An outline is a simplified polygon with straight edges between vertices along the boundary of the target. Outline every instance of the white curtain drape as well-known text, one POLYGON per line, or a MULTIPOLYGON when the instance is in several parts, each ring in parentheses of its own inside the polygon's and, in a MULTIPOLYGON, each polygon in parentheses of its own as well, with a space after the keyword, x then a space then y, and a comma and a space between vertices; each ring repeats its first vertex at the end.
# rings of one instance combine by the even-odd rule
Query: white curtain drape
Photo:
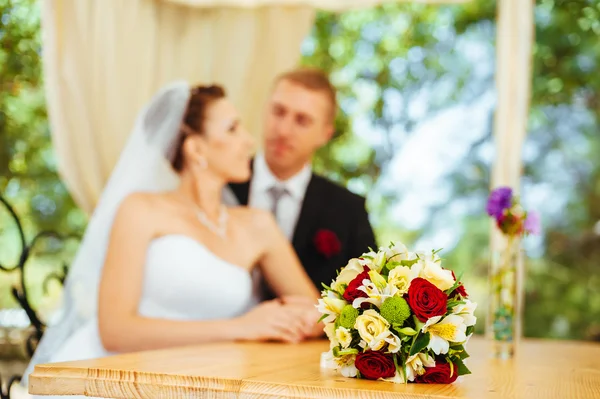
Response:
MULTIPOLYGON (((522 158, 522 149, 527 130, 531 90, 532 57, 534 40, 534 0, 499 0, 498 7, 496 87, 497 93, 497 103, 494 128, 495 156, 492 170, 491 189, 501 186, 509 186, 518 194, 520 190, 523 163, 522 158)), ((490 222, 491 226, 490 245, 491 252, 495 253, 506 245, 506 237, 499 230, 494 223, 490 222)), ((521 267, 517 273, 525 273, 521 267)), ((520 286, 518 290, 522 294, 523 290, 520 286)), ((524 281, 522 275, 520 281, 524 281)))
POLYGON ((43 31, 45 79, 50 125, 60 174, 78 204, 88 212, 92 210, 128 136, 137 112, 158 88, 172 80, 182 78, 197 83, 222 83, 240 111, 246 127, 259 137, 262 115, 262 107, 273 79, 279 73, 294 66, 299 59, 301 43, 311 28, 314 18, 314 9, 305 5, 263 7, 259 9, 237 8, 193 8, 163 1, 145 0, 45 0, 43 4, 43 31))
POLYGON ((305 5, 324 10, 341 11, 362 8, 366 8, 383 3, 400 2, 437 4, 446 4, 465 3, 474 0, 161 0, 164 1, 198 7, 238 7, 251 8, 276 5, 281 6, 294 6, 305 5))
POLYGON ((495 117, 494 134, 496 153, 492 174, 492 188, 504 185, 509 186, 518 191, 522 172, 522 148, 527 129, 529 110, 531 87, 532 56, 534 39, 534 0, 498 0, 496 88, 497 92, 497 105, 495 117))

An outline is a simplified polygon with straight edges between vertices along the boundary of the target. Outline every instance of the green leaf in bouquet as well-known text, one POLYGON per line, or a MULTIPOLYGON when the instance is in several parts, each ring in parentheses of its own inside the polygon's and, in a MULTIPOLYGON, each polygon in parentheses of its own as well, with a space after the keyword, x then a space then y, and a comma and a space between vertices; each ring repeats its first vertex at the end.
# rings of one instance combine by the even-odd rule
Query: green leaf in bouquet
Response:
POLYGON ((458 305, 465 304, 466 302, 467 301, 459 300, 451 300, 447 301, 447 311, 451 312, 454 307, 458 305))
POLYGON ((465 359, 469 357, 469 356, 465 349, 463 345, 459 345, 455 346, 451 346, 449 349, 448 354, 450 356, 454 356, 460 359, 465 359))
POLYGON ((317 324, 324 320, 325 318, 329 316, 328 314, 324 314, 318 319, 317 324))
POLYGON ((418 332, 414 330, 414 329, 410 327, 406 327, 402 328, 401 325, 395 324, 393 326, 396 331, 401 334, 408 336, 413 336, 417 334, 418 332))
POLYGON ((456 280, 452 287, 451 287, 443 292, 447 295, 448 295, 451 293, 461 285, 462 285, 461 279, 463 274, 462 271, 461 273, 456 280))
POLYGON ((472 334, 473 334, 474 330, 475 327, 473 326, 468 326, 466 330, 466 335, 467 337, 472 334))
POLYGON ((414 341, 412 345, 410 350, 409 355, 412 356, 420 352, 424 349, 426 348, 430 341, 430 333, 428 332, 423 334, 423 333, 418 335, 414 341))
POLYGON ((321 285, 325 290, 329 291, 333 291, 333 289, 329 286, 322 282, 321 281, 321 285))
POLYGON ((413 316, 413 319, 415 323, 415 330, 419 331, 422 330, 422 329, 425 324, 426 323, 421 322, 416 316, 413 316))
POLYGON ((417 258, 418 259, 406 260, 401 260, 400 263, 402 266, 411 267, 416 263, 417 263, 419 259, 417 258))
POLYGON ((347 355, 358 354, 358 350, 354 348, 341 349, 338 347, 334 347, 332 350, 333 355, 336 357, 344 356, 347 355))
POLYGON ((471 372, 466 366, 462 360, 463 359, 455 359, 454 362, 456 365, 458 369, 458 374, 459 376, 464 375, 471 374, 471 372))
POLYGON ((392 356, 396 370, 396 371, 402 375, 403 379, 404 382, 407 383, 406 371, 404 365, 404 361, 403 361, 401 353, 400 352, 392 356), (400 362, 398 362, 398 358, 400 358, 400 362))
POLYGON ((388 261, 382 271, 385 271, 387 276, 389 273, 390 272, 395 268, 402 265, 400 261, 388 260, 388 261))

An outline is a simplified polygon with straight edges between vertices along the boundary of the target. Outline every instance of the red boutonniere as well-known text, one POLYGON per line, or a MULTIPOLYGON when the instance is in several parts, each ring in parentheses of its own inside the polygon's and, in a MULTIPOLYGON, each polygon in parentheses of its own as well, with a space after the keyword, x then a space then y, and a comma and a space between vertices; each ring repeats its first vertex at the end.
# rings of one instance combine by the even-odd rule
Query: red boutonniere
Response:
POLYGON ((314 244, 318 252, 327 258, 329 258, 341 252, 341 243, 338 238, 336 234, 332 231, 327 229, 319 229, 315 235, 314 240, 314 244))

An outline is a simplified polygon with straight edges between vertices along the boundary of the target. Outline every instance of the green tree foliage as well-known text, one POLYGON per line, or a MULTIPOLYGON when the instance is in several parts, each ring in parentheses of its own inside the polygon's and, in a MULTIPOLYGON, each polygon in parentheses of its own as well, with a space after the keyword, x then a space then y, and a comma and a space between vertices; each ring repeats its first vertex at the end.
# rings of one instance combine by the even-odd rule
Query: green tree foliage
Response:
MULTIPOLYGON (((13 206, 21 218, 28 240, 32 239, 37 232, 44 230, 52 230, 62 233, 77 233, 85 225, 85 217, 75 205, 64 185, 57 174, 55 160, 51 144, 44 97, 42 74, 39 2, 32 0, 0 0, 0 192, 13 206)), ((54 240, 44 240, 37 248, 38 252, 27 267, 32 273, 28 277, 34 297, 39 299, 42 286, 40 282, 47 273, 60 269, 63 258, 56 255, 64 248, 62 244, 54 240)), ((0 206, 0 264, 10 267, 16 264, 21 250, 15 224, 4 208, 0 206)), ((14 306, 10 293, 10 286, 18 280, 17 272, 9 274, 0 272, 0 306, 14 306)))

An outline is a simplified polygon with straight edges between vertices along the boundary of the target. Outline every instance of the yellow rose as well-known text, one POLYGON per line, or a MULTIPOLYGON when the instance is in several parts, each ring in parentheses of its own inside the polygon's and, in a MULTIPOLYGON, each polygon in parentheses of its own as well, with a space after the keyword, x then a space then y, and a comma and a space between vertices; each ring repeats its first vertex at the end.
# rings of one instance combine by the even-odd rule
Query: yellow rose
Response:
POLYGON ((386 343, 385 338, 387 338, 391 333, 389 329, 389 324, 379 313, 372 309, 370 309, 365 311, 362 315, 358 316, 355 323, 355 327, 358 331, 360 336, 372 350, 380 350, 386 343))
POLYGON ((450 288, 454 285, 455 281, 450 270, 443 269, 439 260, 431 259, 420 259, 412 268, 419 271, 419 276, 427 280, 443 291, 444 291, 450 288))

